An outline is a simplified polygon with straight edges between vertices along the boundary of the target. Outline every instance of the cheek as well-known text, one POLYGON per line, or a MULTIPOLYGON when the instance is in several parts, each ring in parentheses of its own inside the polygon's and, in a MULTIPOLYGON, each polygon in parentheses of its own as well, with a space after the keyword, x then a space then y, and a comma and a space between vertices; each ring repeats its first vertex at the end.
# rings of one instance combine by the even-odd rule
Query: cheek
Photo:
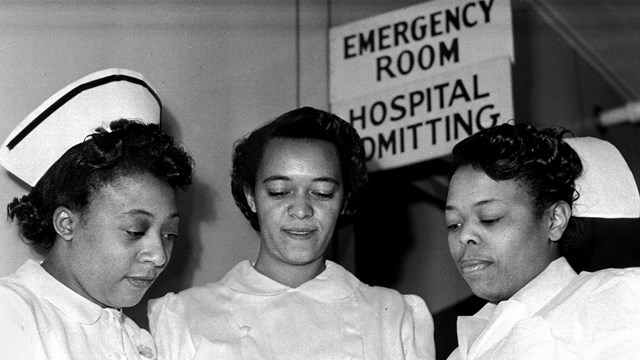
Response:
POLYGON ((274 199, 270 197, 262 191, 259 191, 254 199, 256 212, 261 217, 267 218, 273 213, 286 208, 286 202, 281 199, 274 199))
POLYGON ((258 206, 256 214, 261 228, 270 226, 275 223, 276 220, 281 217, 282 211, 278 207, 272 206, 264 206, 264 203, 263 206, 258 206))
POLYGON ((459 253, 461 249, 462 248, 460 243, 456 240, 455 236, 454 236, 450 234, 448 235, 447 236, 448 246, 450 254, 455 257, 455 255, 459 253))
POLYGON ((520 226, 515 228, 508 234, 510 240, 512 251, 514 256, 521 255, 530 254, 531 250, 537 246, 539 242, 538 238, 539 238, 540 229, 533 224, 529 224, 526 226, 520 226))
POLYGON ((341 213, 342 209, 342 204, 339 202, 328 204, 323 204, 317 207, 316 213, 317 212, 327 221, 333 223, 337 222, 337 220, 341 213))
POLYGON ((504 271, 511 274, 518 274, 522 272, 522 268, 525 267, 532 255, 530 246, 532 239, 524 237, 526 234, 518 233, 512 233, 507 236, 503 236, 500 241, 492 244, 492 252, 495 256, 499 267, 504 271))
POLYGON ((110 249, 103 252, 104 256, 103 257, 105 263, 109 263, 114 265, 114 268, 118 263, 121 268, 129 267, 138 262, 138 258, 141 251, 135 247, 126 246, 119 244, 114 244, 110 249))
POLYGON ((72 240, 81 245, 73 247, 77 250, 74 252, 75 258, 80 258, 91 263, 100 263, 105 262, 105 259, 110 259, 112 258, 117 259, 119 254, 118 249, 119 243, 110 244, 108 234, 97 233, 91 236, 86 236, 79 238, 75 238, 72 240))

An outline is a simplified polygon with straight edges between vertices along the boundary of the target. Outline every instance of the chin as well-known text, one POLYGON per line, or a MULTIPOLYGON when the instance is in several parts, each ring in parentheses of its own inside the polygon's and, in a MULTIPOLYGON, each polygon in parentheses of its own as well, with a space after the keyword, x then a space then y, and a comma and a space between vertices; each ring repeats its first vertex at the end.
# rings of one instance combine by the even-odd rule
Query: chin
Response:
POLYGON ((144 296, 144 293, 140 295, 130 295, 118 297, 117 299, 112 299, 111 303, 111 307, 119 309, 122 308, 127 308, 132 307, 136 305, 141 301, 143 296, 144 296))
POLYGON ((507 300, 511 297, 510 296, 506 296, 502 293, 497 293, 492 291, 488 291, 485 289, 479 289, 471 288, 474 295, 478 297, 488 301, 492 303, 498 303, 502 301, 507 300))
POLYGON ((294 251, 289 251, 285 256, 290 262, 297 263, 302 263, 300 264, 312 262, 323 256, 317 250, 313 249, 291 249, 294 251))

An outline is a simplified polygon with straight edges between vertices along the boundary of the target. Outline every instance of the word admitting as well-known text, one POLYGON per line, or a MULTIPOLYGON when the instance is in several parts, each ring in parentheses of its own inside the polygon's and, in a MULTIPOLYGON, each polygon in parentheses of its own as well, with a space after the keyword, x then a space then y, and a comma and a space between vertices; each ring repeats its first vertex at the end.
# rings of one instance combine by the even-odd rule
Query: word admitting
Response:
POLYGON ((442 142, 450 142, 470 135, 478 131, 495 126, 500 119, 501 113, 495 112, 493 104, 487 104, 476 111, 470 109, 463 113, 453 113, 425 120, 421 120, 386 132, 380 132, 375 136, 366 136, 362 137, 365 150, 366 160, 378 159, 403 153, 410 150, 414 151, 419 150, 421 145, 435 145, 442 142))

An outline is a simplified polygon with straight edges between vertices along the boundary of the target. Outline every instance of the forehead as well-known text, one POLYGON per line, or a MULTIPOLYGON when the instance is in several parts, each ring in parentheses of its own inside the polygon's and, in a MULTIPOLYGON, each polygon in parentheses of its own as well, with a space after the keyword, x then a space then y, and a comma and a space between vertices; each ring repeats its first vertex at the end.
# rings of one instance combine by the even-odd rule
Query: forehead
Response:
POLYGON ((162 207, 170 210, 177 208, 176 191, 168 184, 162 180, 148 173, 132 173, 134 174, 121 175, 94 191, 89 203, 89 207, 93 208, 101 206, 115 206, 124 210, 128 208, 153 208, 162 207))
POLYGON ((507 204, 522 204, 531 205, 532 201, 531 197, 525 187, 516 180, 505 180, 497 181, 489 177, 484 171, 474 168, 470 165, 465 165, 457 169, 452 176, 449 186, 447 198, 447 206, 459 207, 470 206, 477 206, 492 201, 497 201, 507 204))
POLYGON ((274 172, 285 172, 285 173, 302 171, 304 172, 325 173, 335 176, 340 175, 340 166, 339 159, 335 145, 325 140, 309 139, 274 138, 265 145, 263 155, 258 168, 258 174, 267 175, 274 172))

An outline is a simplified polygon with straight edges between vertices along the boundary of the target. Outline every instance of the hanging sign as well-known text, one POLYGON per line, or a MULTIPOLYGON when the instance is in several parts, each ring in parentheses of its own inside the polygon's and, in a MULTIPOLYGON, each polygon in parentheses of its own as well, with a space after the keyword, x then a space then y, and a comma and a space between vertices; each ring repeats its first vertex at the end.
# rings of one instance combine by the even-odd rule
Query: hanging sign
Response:
POLYGON ((458 141, 478 131, 513 119, 511 64, 513 60, 513 43, 511 25, 511 10, 509 0, 435 0, 330 29, 330 99, 331 111, 353 125, 363 139, 370 171, 393 168, 447 155, 458 141))

